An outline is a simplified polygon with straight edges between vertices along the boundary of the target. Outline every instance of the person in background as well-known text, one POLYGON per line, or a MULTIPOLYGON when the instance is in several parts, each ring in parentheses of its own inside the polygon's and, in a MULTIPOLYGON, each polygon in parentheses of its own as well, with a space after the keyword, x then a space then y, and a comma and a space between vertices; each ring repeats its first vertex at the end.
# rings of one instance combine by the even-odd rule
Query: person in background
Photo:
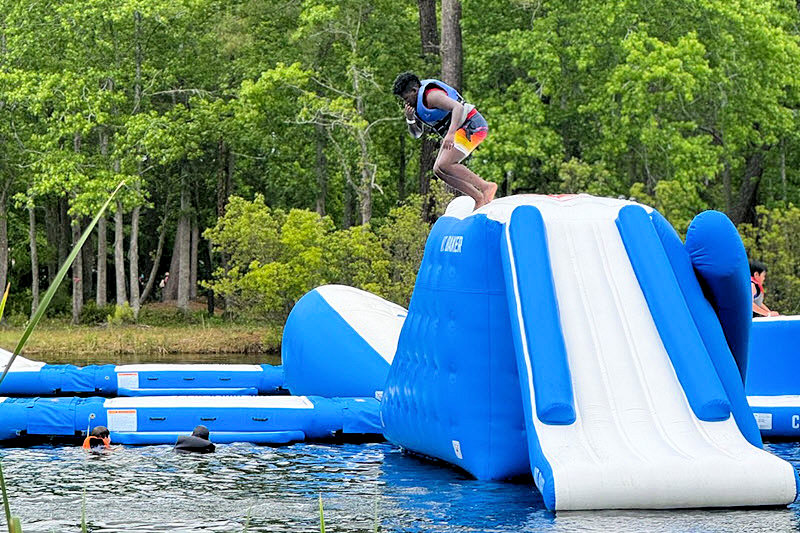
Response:
POLYGON ((766 317, 779 316, 779 313, 771 310, 764 304, 764 291, 763 284, 765 280, 767 269, 765 265, 759 261, 750 261, 752 301, 752 307, 753 317, 766 316, 766 317))
POLYGON ((178 453, 201 453, 199 454, 211 453, 215 451, 215 445, 209 439, 209 431, 207 427, 203 425, 197 425, 194 429, 191 436, 179 436, 173 450, 178 453))
POLYGON ((85 439, 82 446, 83 449, 89 450, 97 448, 109 449, 111 448, 110 435, 108 428, 104 426, 96 426, 85 439))

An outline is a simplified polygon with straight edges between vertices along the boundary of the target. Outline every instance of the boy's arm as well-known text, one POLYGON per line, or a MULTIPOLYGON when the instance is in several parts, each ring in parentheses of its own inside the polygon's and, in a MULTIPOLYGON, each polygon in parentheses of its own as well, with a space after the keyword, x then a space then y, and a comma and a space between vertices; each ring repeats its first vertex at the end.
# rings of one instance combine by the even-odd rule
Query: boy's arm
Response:
POLYGON ((442 90, 431 90, 426 96, 428 103, 428 107, 432 107, 447 110, 451 112, 451 117, 450 126, 443 142, 443 148, 447 150, 453 147, 455 132, 460 128, 464 121, 465 117, 465 107, 459 102, 451 98, 442 90))
POLYGON ((414 108, 413 108, 407 104, 405 104, 404 116, 408 127, 409 134, 416 139, 420 138, 423 133, 423 128, 418 122, 414 108))

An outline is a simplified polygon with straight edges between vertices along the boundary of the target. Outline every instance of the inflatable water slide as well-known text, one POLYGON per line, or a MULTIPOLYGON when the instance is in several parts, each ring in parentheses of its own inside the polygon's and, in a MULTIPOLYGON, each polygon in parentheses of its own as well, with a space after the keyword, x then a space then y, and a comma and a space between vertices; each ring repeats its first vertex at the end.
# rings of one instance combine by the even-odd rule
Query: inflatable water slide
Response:
MULTIPOLYGON (((357 440, 382 438, 377 395, 382 391, 407 310, 369 293, 349 287, 327 286, 312 290, 295 305, 284 329, 283 368, 266 365, 93 365, 85 367, 46 364, 18 357, 0 388, 1 393, 25 397, 0 397, 0 441, 48 439, 80 439, 98 425, 108 426, 115 444, 173 444, 178 436, 189 434, 197 424, 208 426, 214 443, 247 442, 262 444, 283 444, 297 441, 334 439, 357 440)), ((0 364, 6 365, 11 354, 0 352, 0 364)))
POLYGON ((473 213, 470 199, 457 198, 432 229, 384 392, 381 410, 385 437, 406 450, 452 463, 480 479, 504 479, 531 473, 548 509, 720 507, 789 504, 797 496, 797 477, 791 464, 763 451, 757 425, 745 397, 743 379, 747 369, 750 301, 746 255, 735 228, 722 213, 704 212, 691 223, 685 243, 658 212, 633 202, 580 195, 557 197, 526 195, 501 198, 473 213))

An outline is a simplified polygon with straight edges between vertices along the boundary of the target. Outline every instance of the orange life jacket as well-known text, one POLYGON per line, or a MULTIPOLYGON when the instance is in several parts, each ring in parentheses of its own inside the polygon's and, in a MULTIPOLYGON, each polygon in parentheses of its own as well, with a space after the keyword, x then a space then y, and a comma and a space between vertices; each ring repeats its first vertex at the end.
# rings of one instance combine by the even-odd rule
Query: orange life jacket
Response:
POLYGON ((110 438, 108 437, 102 438, 91 435, 86 437, 82 445, 82 449, 90 449, 93 447, 98 447, 103 446, 106 450, 111 448, 110 438))

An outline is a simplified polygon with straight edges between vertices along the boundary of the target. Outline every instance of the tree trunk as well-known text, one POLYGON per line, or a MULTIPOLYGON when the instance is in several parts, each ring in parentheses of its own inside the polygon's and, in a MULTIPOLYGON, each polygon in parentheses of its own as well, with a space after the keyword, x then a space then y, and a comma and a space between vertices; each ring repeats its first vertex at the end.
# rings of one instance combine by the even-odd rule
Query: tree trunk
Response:
POLYGON ((317 188, 316 211, 320 216, 325 216, 326 212, 327 182, 327 162, 325 154, 325 148, 327 136, 322 125, 316 124, 316 163, 315 167, 317 180, 317 188))
POLYGON ((178 290, 178 282, 180 249, 180 245, 183 239, 182 234, 183 229, 179 219, 176 228, 175 236, 169 270, 169 277, 162 293, 162 297, 163 301, 173 301, 177 299, 178 290))
POLYGON ((129 247, 129 268, 130 290, 130 302, 135 319, 138 319, 140 307, 140 295, 138 259, 139 260, 138 246, 140 206, 135 206, 132 212, 131 221, 131 233, 129 247))
POLYGON ((755 208, 758 188, 763 175, 766 147, 758 149, 746 159, 745 172, 740 187, 738 201, 729 214, 732 221, 735 225, 745 222, 754 223, 756 217, 755 208))
POLYGON ((407 134, 405 130, 400 133, 399 165, 398 163, 398 199, 402 202, 406 196, 406 155, 405 151, 406 147, 406 138, 407 134))
POLYGON ((104 307, 107 303, 107 222, 104 214, 98 221, 97 226, 97 268, 96 297, 96 303, 98 307, 104 307))
POLYGON ((177 307, 184 312, 188 312, 189 308, 189 304, 190 262, 190 227, 188 211, 189 207, 188 188, 185 173, 182 176, 181 187, 180 205, 181 209, 179 222, 181 239, 177 246, 179 255, 178 268, 178 282, 177 307))
POLYGON ((374 184, 374 176, 375 170, 374 165, 370 162, 367 141, 365 135, 359 135, 358 139, 361 155, 361 182, 359 188, 359 200, 360 220, 361 224, 367 224, 371 221, 372 207, 372 191, 374 184))
POLYGON ((351 184, 347 181, 345 181, 344 186, 343 213, 343 228, 346 229, 353 225, 353 214, 354 209, 353 202, 353 192, 351 184))
POLYGON ((458 90, 462 90, 463 55, 461 29, 461 0, 442 0, 442 44, 441 49, 443 81, 458 90))
POLYGON ((191 300, 197 300, 198 261, 199 229, 196 217, 192 217, 191 224, 190 270, 189 291, 189 296, 191 300))
MULTIPOLYGON (((439 51, 439 36, 437 20, 436 0, 418 0, 421 46, 422 57, 425 65, 426 74, 435 77, 437 76, 440 64, 439 51)), ((430 181, 433 176, 433 168, 438 150, 438 142, 435 137, 426 133, 422 137, 420 151, 419 176, 419 194, 424 198, 428 198, 430 191, 430 181)), ((433 202, 429 199, 425 202, 424 217, 427 222, 433 218, 433 202)))
MULTIPOLYGON (((213 243, 209 240, 207 241, 208 261, 208 269, 209 279, 214 271, 213 258, 213 243)), ((207 310, 210 316, 214 316, 215 310, 215 301, 214 292, 211 290, 207 290, 207 310)))
POLYGON ((36 225, 35 208, 31 204, 28 208, 29 216, 29 229, 30 251, 31 264, 32 286, 32 293, 31 316, 35 313, 39 303, 39 271, 38 254, 36 238, 36 225))
POLYGON ((126 286, 124 258, 124 247, 123 208, 121 202, 116 201, 115 224, 114 257, 116 286, 116 304, 121 306, 128 302, 126 286))
POLYGON ((159 238, 153 264, 142 294, 140 298, 140 306, 146 302, 150 295, 154 286, 162 255, 166 237, 167 225, 167 221, 169 210, 169 200, 165 205, 165 213, 162 222, 159 234, 159 238))
MULTIPOLYGON (((51 202, 45 204, 45 225, 46 241, 50 247, 55 244, 57 250, 58 234, 58 220, 57 205, 51 202)), ((46 283, 48 284, 54 277, 59 267, 57 254, 49 254, 50 259, 47 263, 47 274, 46 283)))
POLYGON ((82 282, 83 288, 83 301, 86 302, 92 298, 92 290, 94 286, 93 282, 93 278, 95 266, 94 262, 95 258, 93 242, 93 236, 90 236, 84 244, 81 253, 82 254, 83 270, 82 282))
MULTIPOLYGON (((72 275, 73 279, 72 292, 72 324, 78 324, 80 320, 80 316, 83 304, 83 282, 82 278, 83 272, 83 265, 82 254, 78 252, 72 265, 72 275)), ((81 236, 80 220, 76 217, 71 226, 72 236, 72 247, 77 246, 81 236)))
POLYGON ((71 227, 71 222, 68 216, 68 209, 66 199, 60 197, 59 202, 58 218, 59 222, 58 233, 58 265, 59 267, 65 263, 69 251, 69 247, 71 227))

